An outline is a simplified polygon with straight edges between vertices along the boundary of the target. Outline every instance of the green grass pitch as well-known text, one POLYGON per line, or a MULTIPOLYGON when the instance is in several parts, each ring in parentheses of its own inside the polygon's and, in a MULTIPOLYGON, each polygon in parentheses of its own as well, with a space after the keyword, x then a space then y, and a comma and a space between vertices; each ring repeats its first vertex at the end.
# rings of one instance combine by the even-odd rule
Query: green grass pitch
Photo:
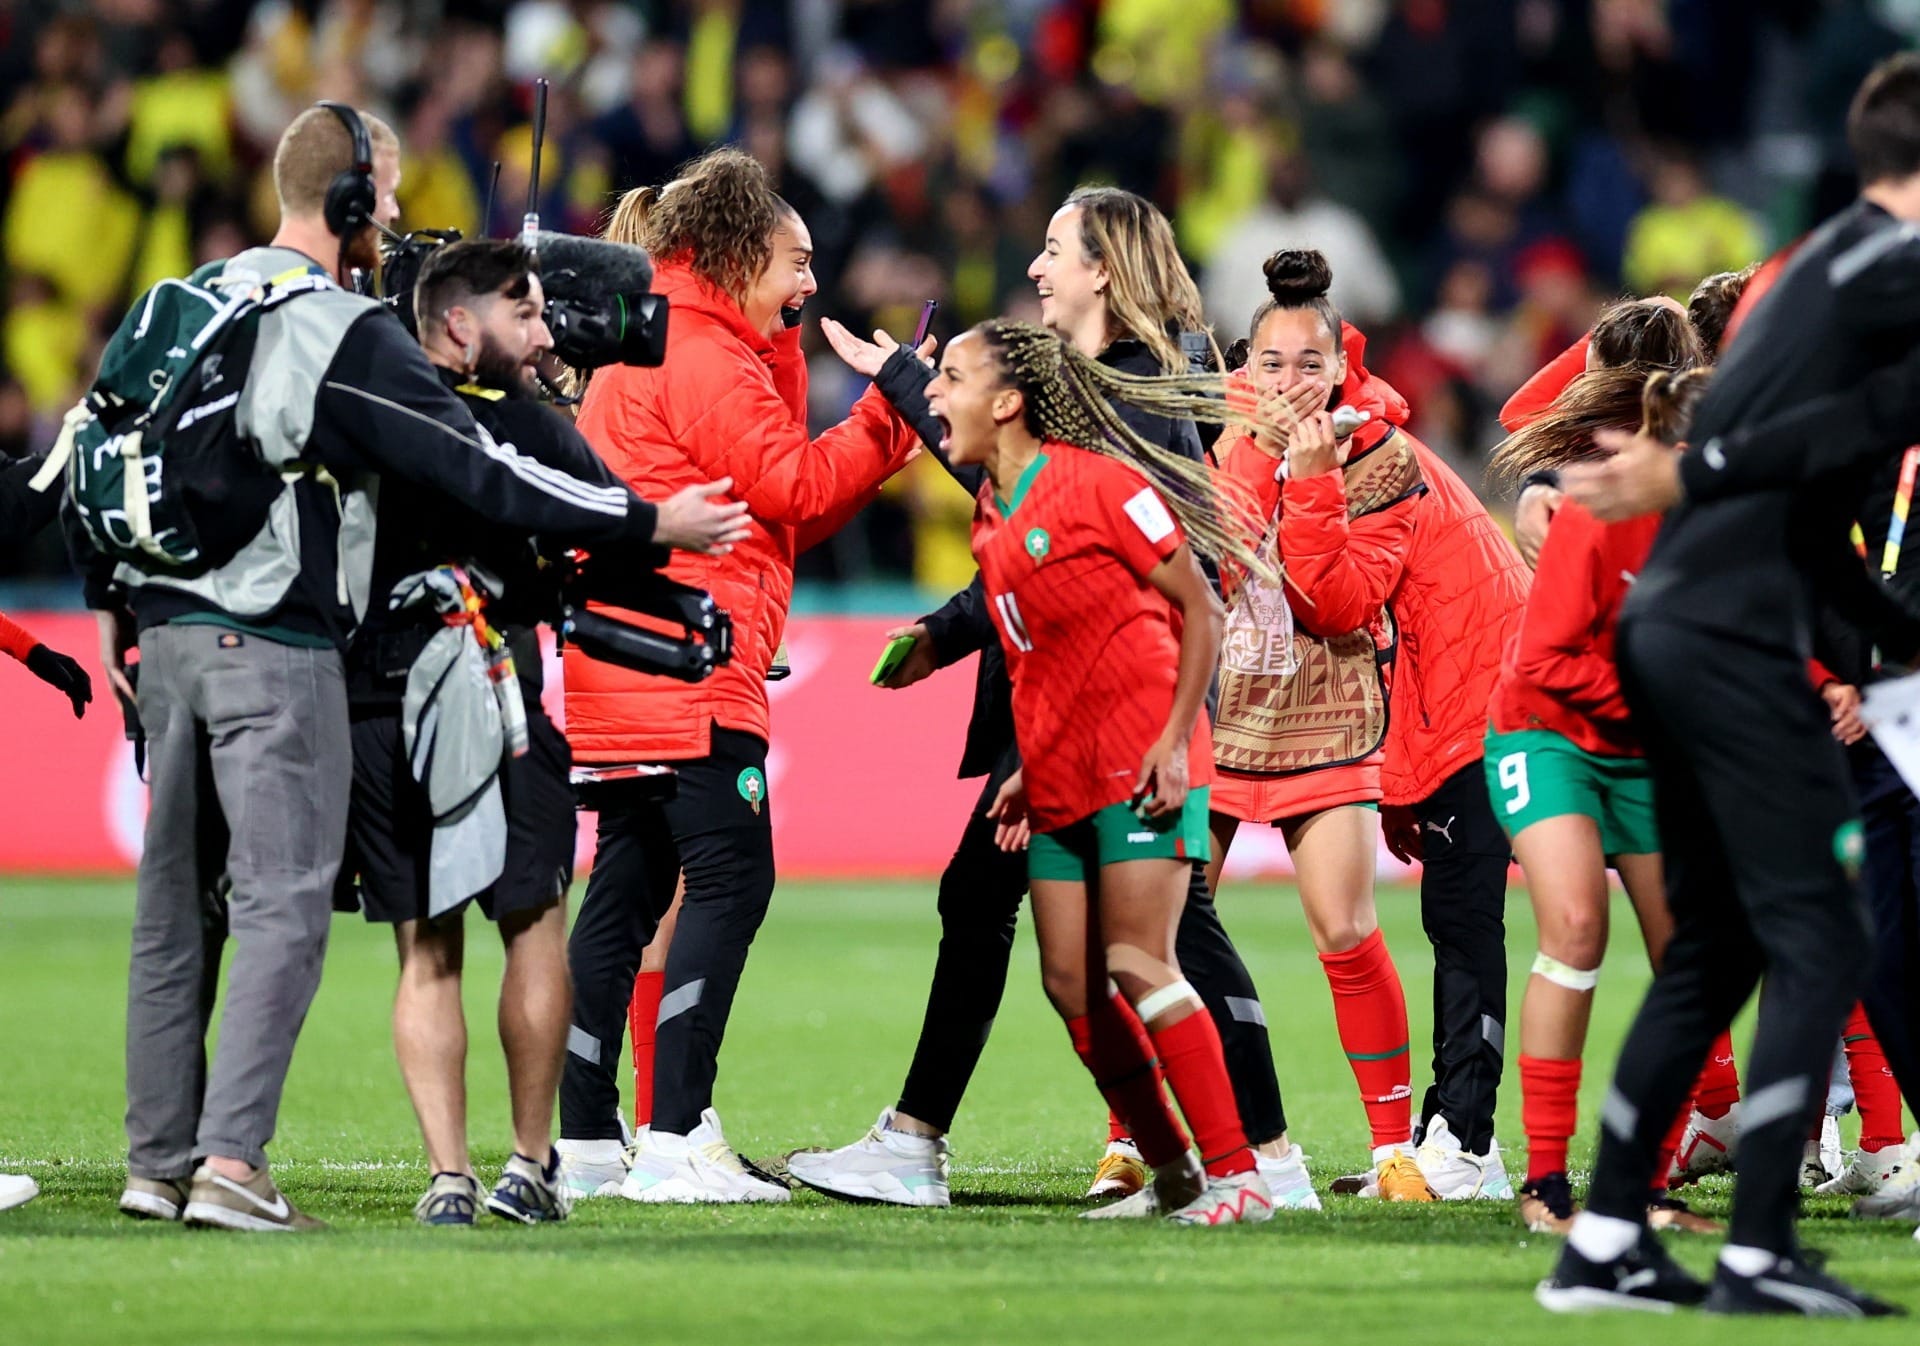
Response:
MULTIPOLYGON (((1505 1203, 1403 1208, 1329 1197, 1326 1215, 1287 1215, 1261 1227, 1208 1231, 1075 1221, 1079 1195, 1104 1135, 1103 1109, 1039 992, 1034 953, 1024 927, 1007 1003, 955 1129, 953 1210, 917 1212, 836 1205, 809 1193, 774 1209, 646 1209, 613 1199, 583 1204, 564 1227, 425 1231, 409 1219, 424 1178, 420 1145, 387 1039, 394 959, 385 933, 342 919, 289 1082, 273 1156, 282 1186, 333 1231, 303 1239, 227 1236, 122 1220, 112 1209, 121 1175, 121 1049, 130 884, 0 880, 0 1170, 32 1172, 45 1191, 35 1204, 0 1216, 0 1342, 455 1342, 1047 1342, 1697 1342, 1913 1341, 1911 1324, 1732 1323, 1698 1317, 1552 1320, 1528 1296, 1554 1255, 1553 1241, 1525 1234, 1505 1203)), ((894 1099, 917 1029, 937 931, 930 884, 788 884, 781 889, 746 974, 723 1063, 717 1101, 735 1145, 754 1157, 855 1138, 894 1099)), ((1222 909, 1262 988, 1293 1127, 1320 1185, 1363 1164, 1367 1132, 1335 1035, 1328 993, 1290 890, 1243 884, 1226 893, 1222 909)), ((1833 1253, 1835 1270, 1895 1299, 1920 1307, 1920 1247, 1909 1228, 1848 1222, 1842 1201, 1810 1201, 1806 1240, 1833 1253)), ((491 1019, 500 953, 487 930, 470 930, 467 990, 476 1163, 490 1180, 507 1149, 504 1077, 491 1019)), ((1589 1163, 1596 1108, 1645 967, 1623 907, 1616 950, 1599 996, 1575 1164, 1589 1163)), ((1412 1006, 1416 1092, 1423 1088, 1431 962, 1412 893, 1393 888, 1379 902, 1412 1006)), ((1525 899, 1510 905, 1515 998, 1533 944, 1525 899)), ((1508 1072, 1500 1135, 1519 1150, 1517 1080, 1508 1072)), ((1682 1260, 1706 1271, 1717 1241, 1681 1242, 1682 1260)), ((1709 1185, 1700 1203, 1724 1215, 1726 1190, 1709 1185)))

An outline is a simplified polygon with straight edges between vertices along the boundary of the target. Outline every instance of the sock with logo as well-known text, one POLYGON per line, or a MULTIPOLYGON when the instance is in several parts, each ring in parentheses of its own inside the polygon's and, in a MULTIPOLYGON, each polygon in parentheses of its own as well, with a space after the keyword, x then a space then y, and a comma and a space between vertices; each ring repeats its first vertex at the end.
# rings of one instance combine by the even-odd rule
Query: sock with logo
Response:
POLYGON ((1701 1114, 1710 1119, 1721 1119, 1740 1099, 1740 1084, 1730 1032, 1722 1032, 1714 1042, 1696 1085, 1695 1106, 1701 1114))
POLYGON ((640 971, 636 976, 629 1007, 629 1025, 634 1071, 634 1123, 636 1128, 649 1126, 653 1109, 654 1055, 659 1009, 663 993, 664 971, 640 971))
POLYGON ((1365 1106, 1375 1147, 1406 1144, 1412 1133, 1408 1013, 1402 985, 1381 931, 1377 929, 1352 950, 1318 955, 1331 988, 1338 1031, 1365 1106))
POLYGON ((1117 996, 1093 1003, 1090 1014, 1065 1021, 1073 1046, 1115 1114, 1124 1121, 1144 1161, 1155 1169, 1187 1152, 1190 1142, 1167 1102, 1160 1068, 1143 1026, 1126 1001, 1117 996))
POLYGON ((1522 1093, 1522 1122, 1528 1145, 1527 1181, 1532 1182, 1554 1172, 1566 1173, 1569 1145, 1576 1128, 1578 1097, 1583 1061, 1534 1057, 1524 1054, 1518 1058, 1522 1093))
POLYGON ((1256 1167, 1253 1153, 1248 1147, 1225 1062, 1221 1039, 1209 1012, 1202 1006, 1169 1025, 1147 1030, 1167 1081, 1192 1131, 1207 1173, 1216 1178, 1249 1171, 1256 1167))
POLYGON ((1859 1148, 1869 1154, 1903 1142, 1901 1095, 1890 1071, 1884 1051, 1871 1031, 1863 1005, 1856 1004, 1845 1027, 1843 1038, 1850 1076, 1861 1121, 1859 1148))

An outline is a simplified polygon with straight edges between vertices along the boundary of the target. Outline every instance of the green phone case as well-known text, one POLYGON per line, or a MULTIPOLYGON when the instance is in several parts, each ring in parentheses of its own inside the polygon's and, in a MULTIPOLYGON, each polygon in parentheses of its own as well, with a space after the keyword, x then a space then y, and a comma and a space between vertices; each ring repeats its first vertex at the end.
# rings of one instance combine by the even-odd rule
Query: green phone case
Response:
POLYGON ((910 634, 894 637, 884 649, 870 676, 870 683, 878 686, 897 669, 914 647, 915 637, 910 634))

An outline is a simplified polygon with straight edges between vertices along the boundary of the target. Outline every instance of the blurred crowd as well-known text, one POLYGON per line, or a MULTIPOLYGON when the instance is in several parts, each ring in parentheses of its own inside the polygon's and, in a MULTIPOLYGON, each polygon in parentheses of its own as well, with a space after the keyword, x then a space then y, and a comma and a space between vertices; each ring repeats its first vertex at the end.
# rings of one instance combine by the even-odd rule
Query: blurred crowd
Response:
MULTIPOLYGON (((1847 198, 1853 188, 1840 131, 1847 96, 1874 60, 1920 37, 1920 0, 251 0, 0 0, 4 332, 0 332, 0 452, 40 448, 92 372, 101 340, 144 287, 261 238, 274 216, 265 158, 287 121, 316 97, 343 99, 385 115, 403 138, 402 225, 501 234, 518 228, 529 190, 531 81, 553 81, 538 205, 546 227, 593 232, 617 192, 657 181, 707 145, 732 141, 770 166, 818 244, 816 311, 906 336, 924 299, 939 298, 943 335, 992 314, 1037 312, 1026 269, 1053 209, 1075 184, 1109 181, 1156 199, 1174 220, 1223 344, 1245 332, 1266 254, 1281 245, 1318 246, 1333 262, 1335 302, 1371 336, 1368 363, 1410 397, 1418 434, 1478 479, 1503 397, 1586 328, 1600 302, 1621 293, 1686 292, 1700 276, 1754 261, 1847 198)), ((904 474, 862 521, 802 565, 815 580, 903 579, 956 588, 971 574, 965 501, 937 470, 904 474)), ((820 423, 836 421, 859 390, 823 346, 812 390, 820 423)), ((0 538, 0 576, 58 570, 57 539, 30 553, 0 538)))

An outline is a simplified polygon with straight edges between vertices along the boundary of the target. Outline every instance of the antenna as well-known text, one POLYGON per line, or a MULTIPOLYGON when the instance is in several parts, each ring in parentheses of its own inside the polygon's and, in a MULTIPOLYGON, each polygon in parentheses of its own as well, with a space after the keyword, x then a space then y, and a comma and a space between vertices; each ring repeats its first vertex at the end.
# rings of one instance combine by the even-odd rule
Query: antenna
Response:
POLYGON ((548 79, 540 78, 535 81, 532 129, 532 153, 526 212, 523 219, 521 242, 530 252, 537 252, 537 236, 539 231, 538 198, 541 156, 545 130, 549 84, 548 79))
POLYGON ((493 210, 501 171, 501 161, 493 161, 489 184, 480 224, 479 236, 483 238, 489 234, 493 210))

